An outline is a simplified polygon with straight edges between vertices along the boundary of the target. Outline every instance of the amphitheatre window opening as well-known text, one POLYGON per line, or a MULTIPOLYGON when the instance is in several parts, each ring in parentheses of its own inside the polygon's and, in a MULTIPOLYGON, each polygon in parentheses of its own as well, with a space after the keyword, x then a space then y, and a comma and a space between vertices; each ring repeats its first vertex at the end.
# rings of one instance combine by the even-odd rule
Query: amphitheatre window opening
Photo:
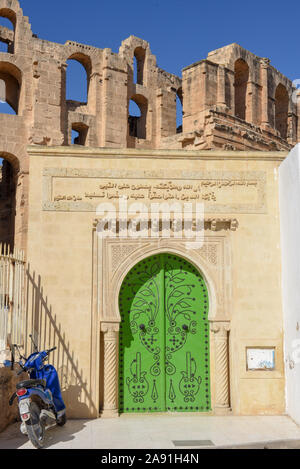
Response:
POLYGON ((235 77, 235 115, 241 119, 246 120, 247 95, 247 91, 249 76, 249 68, 247 63, 242 59, 238 59, 235 63, 235 71, 234 69, 235 77))
POLYGON ((84 124, 80 123, 76 124, 72 124, 72 144, 75 145, 80 145, 85 146, 87 141, 88 130, 88 126, 84 124))
POLYGON ((6 243, 10 245, 12 250, 14 246, 15 213, 16 185, 15 176, 15 172, 14 168, 10 162, 6 159, 0 158, 0 219, 4 221, 0 223, 0 243, 6 243))
POLYGON ((88 104, 89 78, 89 74, 87 68, 80 62, 76 58, 71 58, 67 61, 68 69, 67 67, 66 88, 66 100, 70 101, 74 101, 81 104, 88 104))
POLYGON ((176 99, 176 128, 177 128, 176 132, 177 134, 182 133, 183 129, 183 99, 182 88, 181 88, 177 90, 176 99))
POLYGON ((11 11, 7 10, 0 10, 0 52, 9 53, 14 53, 14 46, 15 26, 16 18, 15 14, 11 11))
POLYGON ((6 70, 1 71, 1 63, 0 66, 0 113, 3 114, 17 115, 19 111, 20 90, 20 86, 17 79, 13 76, 9 74, 6 70))
POLYGON ((288 93, 286 89, 283 85, 279 84, 276 89, 275 96, 275 128, 279 131, 280 135, 283 139, 287 139, 288 127, 288 114, 289 100, 288 93))
POLYGON ((141 85, 145 84, 144 83, 144 78, 145 58, 145 54, 146 50, 141 47, 139 47, 135 49, 134 56, 134 83, 141 85))
POLYGON ((11 20, 10 20, 2 15, 0 11, 0 32, 2 28, 7 29, 14 31, 14 26, 11 20))
POLYGON ((140 139, 146 139, 147 133, 147 120, 148 104, 147 99, 139 95, 137 95, 130 100, 129 107, 129 116, 128 120, 129 130, 129 136, 134 137, 140 139))
POLYGON ((9 52, 8 49, 8 44, 5 40, 4 42, 0 37, 0 52, 4 53, 8 53, 9 52))

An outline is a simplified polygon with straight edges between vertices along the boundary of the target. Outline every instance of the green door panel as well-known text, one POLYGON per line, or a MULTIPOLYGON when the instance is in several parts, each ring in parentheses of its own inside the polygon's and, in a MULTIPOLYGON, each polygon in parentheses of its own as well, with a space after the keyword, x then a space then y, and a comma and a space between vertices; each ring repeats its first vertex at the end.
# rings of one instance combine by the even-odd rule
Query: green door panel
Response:
POLYGON ((120 341, 119 348, 120 352, 119 381, 119 406, 121 412, 162 412, 166 410, 165 405, 164 347, 164 306, 163 285, 164 279, 163 258, 158 255, 142 261, 129 272, 121 288, 119 306, 122 319, 120 329, 120 341))
POLYGON ((120 290, 119 305, 122 320, 120 329, 119 404, 120 412, 156 412, 173 411, 186 412, 210 411, 209 353, 208 295, 205 283, 201 275, 191 264, 177 256, 169 254, 159 254, 143 260, 132 269, 126 277, 120 290))
POLYGON ((210 411, 209 355, 208 292, 204 281, 201 275, 190 263, 177 256, 166 254, 164 258, 164 271, 165 283, 164 287, 165 307, 165 338, 166 344, 165 348, 166 360, 166 406, 168 411, 193 412, 210 411))

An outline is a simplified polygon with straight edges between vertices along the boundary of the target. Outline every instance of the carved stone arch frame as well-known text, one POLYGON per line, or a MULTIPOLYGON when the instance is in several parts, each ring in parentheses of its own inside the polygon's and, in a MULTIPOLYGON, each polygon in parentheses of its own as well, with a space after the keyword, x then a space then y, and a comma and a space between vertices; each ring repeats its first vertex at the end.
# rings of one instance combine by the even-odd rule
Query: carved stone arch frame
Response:
POLYGON ((180 256, 192 264, 202 275, 206 283, 208 291, 210 304, 209 316, 211 335, 210 345, 211 351, 211 383, 212 409, 214 414, 222 413, 230 411, 229 345, 230 316, 229 312, 230 292, 230 251, 228 247, 228 236, 210 232, 205 237, 202 247, 197 249, 188 249, 184 240, 171 238, 167 239, 127 239, 114 238, 100 239, 94 230, 94 320, 100 326, 92 328, 95 356, 91 358, 94 365, 94 384, 98 386, 98 394, 101 417, 113 417, 118 416, 118 394, 119 330, 121 319, 119 308, 119 294, 123 281, 131 269, 140 261, 153 255, 163 253, 170 253, 180 256))

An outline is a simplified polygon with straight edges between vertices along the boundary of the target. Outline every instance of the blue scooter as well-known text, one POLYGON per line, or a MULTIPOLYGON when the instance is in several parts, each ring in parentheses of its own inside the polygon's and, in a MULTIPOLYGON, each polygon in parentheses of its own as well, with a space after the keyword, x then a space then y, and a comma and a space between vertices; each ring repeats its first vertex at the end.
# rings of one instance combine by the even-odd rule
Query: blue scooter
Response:
POLYGON ((55 425, 63 426, 66 422, 66 408, 62 398, 58 375, 56 369, 51 365, 44 365, 50 353, 54 351, 57 347, 45 351, 39 352, 31 337, 33 343, 35 352, 32 354, 27 359, 21 355, 19 350, 20 358, 26 362, 18 362, 22 370, 17 373, 19 375, 26 371, 31 379, 17 383, 16 390, 9 402, 11 406, 16 398, 18 398, 19 410, 22 423, 21 426, 21 432, 27 435, 35 448, 42 449, 45 442, 45 431, 49 428, 55 425))

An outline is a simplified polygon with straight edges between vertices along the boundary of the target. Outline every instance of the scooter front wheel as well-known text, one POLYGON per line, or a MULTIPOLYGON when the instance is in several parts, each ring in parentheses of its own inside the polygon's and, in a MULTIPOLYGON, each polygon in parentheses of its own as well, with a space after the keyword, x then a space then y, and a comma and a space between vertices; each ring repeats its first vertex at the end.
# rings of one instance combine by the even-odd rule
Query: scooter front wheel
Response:
POLYGON ((44 424, 40 420, 40 408, 35 402, 31 402, 30 407, 30 420, 26 423, 26 427, 29 439, 35 448, 40 449, 44 448, 45 438, 45 428, 44 424))

